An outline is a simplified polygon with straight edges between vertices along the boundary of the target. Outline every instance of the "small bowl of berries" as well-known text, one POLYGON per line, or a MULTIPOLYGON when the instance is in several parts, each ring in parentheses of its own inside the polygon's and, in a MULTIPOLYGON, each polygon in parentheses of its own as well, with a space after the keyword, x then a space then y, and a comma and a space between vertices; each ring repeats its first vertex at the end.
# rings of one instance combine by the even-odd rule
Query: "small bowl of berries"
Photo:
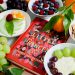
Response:
POLYGON ((30 0, 29 4, 28 5, 30 11, 37 16, 38 16, 44 19, 50 19, 50 17, 59 13, 58 11, 57 13, 57 9, 63 6, 63 4, 62 0, 30 0))

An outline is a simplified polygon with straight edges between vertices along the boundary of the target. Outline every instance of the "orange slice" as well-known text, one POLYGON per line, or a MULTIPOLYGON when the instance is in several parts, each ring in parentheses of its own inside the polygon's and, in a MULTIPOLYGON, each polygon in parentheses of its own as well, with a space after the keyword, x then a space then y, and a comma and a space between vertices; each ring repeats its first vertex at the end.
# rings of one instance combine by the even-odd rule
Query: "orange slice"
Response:
POLYGON ((24 19, 26 17, 20 12, 14 12, 16 11, 12 12, 13 18, 20 18, 24 19))

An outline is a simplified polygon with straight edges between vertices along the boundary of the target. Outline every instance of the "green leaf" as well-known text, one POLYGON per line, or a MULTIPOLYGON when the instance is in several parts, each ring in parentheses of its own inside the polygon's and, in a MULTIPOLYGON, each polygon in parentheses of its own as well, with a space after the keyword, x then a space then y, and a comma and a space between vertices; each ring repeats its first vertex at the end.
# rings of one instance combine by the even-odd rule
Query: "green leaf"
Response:
POLYGON ((23 70, 19 68, 11 68, 11 73, 12 71, 13 75, 22 75, 22 74, 24 70, 23 70))
POLYGON ((6 75, 13 75, 8 68, 9 68, 10 64, 4 64, 2 67, 2 69, 5 74, 6 75))
POLYGON ((54 25, 58 20, 61 16, 59 15, 55 15, 57 16, 53 16, 48 23, 44 26, 43 30, 45 31, 48 30, 52 30, 54 25))
POLYGON ((74 18, 74 14, 72 10, 70 10, 72 9, 68 10, 67 16, 71 19, 69 20, 73 20, 74 18))
POLYGON ((14 26, 13 21, 8 22, 6 21, 5 25, 7 32, 11 35, 12 35, 14 30, 14 26))
POLYGON ((13 21, 20 21, 24 19, 21 18, 14 18, 13 21))
POLYGON ((66 6, 65 6, 58 8, 57 11, 62 11, 66 9, 66 6))
POLYGON ((70 21, 66 16, 64 16, 64 20, 63 23, 65 31, 65 35, 67 35, 69 28, 71 22, 70 21))
POLYGON ((3 11, 4 10, 2 6, 0 6, 0 11, 3 11))

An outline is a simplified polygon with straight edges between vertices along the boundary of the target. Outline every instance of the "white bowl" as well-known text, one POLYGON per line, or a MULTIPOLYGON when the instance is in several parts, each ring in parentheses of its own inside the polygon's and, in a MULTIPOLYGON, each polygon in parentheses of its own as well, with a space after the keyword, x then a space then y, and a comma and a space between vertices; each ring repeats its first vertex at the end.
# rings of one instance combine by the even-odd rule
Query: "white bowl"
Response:
MULTIPOLYGON (((41 18, 48 20, 53 16, 59 14, 60 12, 55 13, 52 15, 40 15, 33 12, 32 7, 34 3, 36 0, 30 0, 28 6, 29 10, 35 15, 41 18)), ((57 0, 55 1, 59 2, 59 7, 62 7, 63 5, 63 4, 62 0, 57 0)))
MULTIPOLYGON (((15 37, 20 35, 23 33, 29 28, 30 25, 30 22, 31 22, 30 16, 28 15, 29 14, 21 10, 18 10, 18 9, 12 9, 12 10, 8 10, 1 13, 0 13, 0 19, 1 19, 6 16, 8 14, 14 11, 19 11, 23 13, 24 16, 25 16, 25 22, 24 23, 25 23, 25 25, 23 25, 21 28, 23 29, 16 31, 15 33, 13 33, 13 35, 9 35, 4 27, 5 27, 0 25, 0 28, 2 28, 2 30, 0 29, 0 36, 6 36, 6 37, 15 37), (3 31, 5 31, 3 32, 3 31), (4 29, 4 30, 3 29, 4 29), (2 30, 3 30, 3 31, 2 30)), ((17 26, 17 23, 16 26, 17 26)), ((14 26, 14 27, 16 27, 14 26)))
POLYGON ((48 75, 52 75, 50 71, 48 65, 50 57, 51 58, 54 51, 60 49, 61 50, 65 48, 65 47, 72 48, 70 49, 75 48, 75 44, 67 43, 61 43, 63 44, 58 44, 49 49, 46 54, 44 58, 44 65, 45 69, 48 74, 48 75))
POLYGON ((75 39, 72 34, 72 26, 75 25, 75 16, 74 14, 74 19, 71 23, 69 29, 69 33, 71 38, 75 41, 75 39))

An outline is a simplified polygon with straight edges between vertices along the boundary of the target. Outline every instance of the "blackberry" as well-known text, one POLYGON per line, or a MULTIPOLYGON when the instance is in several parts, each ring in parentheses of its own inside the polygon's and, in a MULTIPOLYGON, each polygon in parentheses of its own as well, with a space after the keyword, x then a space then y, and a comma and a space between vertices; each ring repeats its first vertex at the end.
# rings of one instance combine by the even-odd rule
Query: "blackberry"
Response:
POLYGON ((28 5, 28 3, 24 0, 8 0, 7 3, 7 7, 8 11, 10 9, 18 9, 22 10, 27 11, 28 5))

